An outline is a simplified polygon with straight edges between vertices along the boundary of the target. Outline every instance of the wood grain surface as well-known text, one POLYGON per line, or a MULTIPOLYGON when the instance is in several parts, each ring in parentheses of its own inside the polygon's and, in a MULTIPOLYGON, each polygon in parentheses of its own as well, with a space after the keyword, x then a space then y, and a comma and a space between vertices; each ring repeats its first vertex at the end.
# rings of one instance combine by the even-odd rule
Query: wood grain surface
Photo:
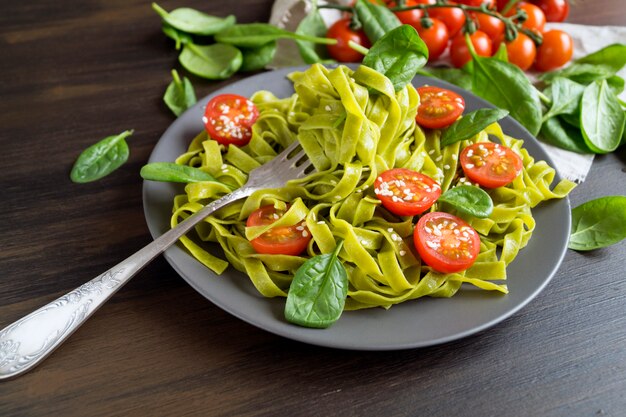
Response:
MULTIPOLYGON (((217 308, 189 287, 162 258, 157 259, 95 314, 75 335, 35 370, 17 379, 0 383, 0 416, 178 416, 193 415, 216 416, 613 416, 626 416, 626 243, 618 245, 586 254, 569 251, 556 277, 541 294, 517 314, 480 334, 435 347, 391 352, 353 352, 316 347, 288 340, 248 325, 217 308)), ((160 100, 178 58, 170 40, 161 34, 159 20, 146 0, 1 1, 0 9, 0 328, 94 277, 151 241, 142 212, 140 169, 163 131, 174 119, 160 100), (130 161, 114 174, 94 183, 80 185, 69 182, 69 170, 79 152, 100 138, 132 128, 130 161)), ((571 193, 572 206, 602 195, 626 194, 625 148, 618 153, 597 157, 587 181, 571 193)), ((235 14, 240 22, 268 21, 272 0, 208 1, 163 1, 166 10, 188 5, 216 15, 235 14)), ((602 25, 626 25, 623 0, 576 0, 569 22, 602 25)), ((199 98, 232 81, 210 82, 192 77, 199 98)))

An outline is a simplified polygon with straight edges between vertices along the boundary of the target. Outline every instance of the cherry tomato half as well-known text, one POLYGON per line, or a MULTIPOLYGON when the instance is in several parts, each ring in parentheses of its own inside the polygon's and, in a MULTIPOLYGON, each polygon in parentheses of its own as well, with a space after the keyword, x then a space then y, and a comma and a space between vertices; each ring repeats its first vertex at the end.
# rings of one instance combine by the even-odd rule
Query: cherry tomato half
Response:
POLYGON ((368 48, 372 45, 363 30, 353 30, 350 25, 351 23, 351 18, 343 18, 335 22, 327 31, 326 37, 337 39, 338 43, 334 45, 327 45, 327 50, 332 58, 340 62, 360 62, 364 58, 362 54, 352 49, 349 45, 349 41, 352 41, 364 47, 368 48))
MULTIPOLYGON (((311 238, 304 221, 300 222, 302 223, 292 226, 275 227, 258 237, 250 241, 256 252, 263 254, 271 254, 298 255, 305 250, 311 238)), ((247 227, 267 225, 275 222, 284 215, 283 211, 276 210, 273 205, 267 205, 260 208, 251 213, 247 220, 247 227)))
POLYGON ((465 103, 463 97, 453 91, 433 86, 422 86, 417 89, 420 98, 420 102, 416 117, 416 121, 420 126, 433 129, 447 126, 453 123, 463 112, 465 107, 465 103))
POLYGON ((418 21, 414 26, 420 37, 425 43, 429 52, 428 60, 432 62, 438 58, 446 49, 448 47, 449 37, 448 30, 445 24, 437 19, 433 18, 429 20, 433 23, 430 27, 426 28, 422 26, 421 21, 418 21))
POLYGON ((522 23, 522 27, 533 30, 535 30, 541 33, 544 29, 546 21, 546 17, 543 11, 537 6, 533 4, 522 1, 518 3, 506 13, 506 16, 511 16, 517 13, 517 9, 521 9, 525 11, 527 15, 527 19, 522 23))
POLYGON ((472 181, 486 188, 495 188, 503 186, 514 180, 521 171, 523 167, 523 163, 520 157, 511 149, 503 145, 491 142, 478 142, 464 148, 460 156, 460 162, 465 175, 472 181))
POLYGON ((570 35, 563 31, 554 29, 543 34, 543 41, 537 51, 535 66, 539 71, 549 71, 560 67, 567 63, 571 58, 573 53, 573 41, 570 35))
MULTIPOLYGON (((513 63, 525 71, 531 67, 535 59, 537 51, 535 44, 531 38, 525 34, 520 32, 514 40, 510 42, 506 42, 507 53, 509 62, 513 63)), ((498 48, 499 44, 494 49, 498 48)), ((500 41, 503 37, 501 35, 500 41)))
MULTIPOLYGON (((453 65, 459 69, 472 59, 471 55, 466 43, 464 34, 462 33, 457 34, 452 41, 450 48, 450 57, 453 65)), ((492 40, 488 35, 480 30, 478 30, 471 35, 470 36, 470 40, 478 56, 492 56, 492 40)))
POLYGON ((227 146, 231 144, 238 146, 244 146, 250 141, 252 134, 252 126, 258 117, 259 113, 255 104, 245 97, 234 94, 222 94, 215 97, 208 102, 202 119, 206 130, 209 136, 221 144, 227 146))
POLYGON ((454 215, 442 212, 430 212, 421 217, 414 230, 414 244, 422 260, 436 271, 444 273, 452 273, 464 270, 472 266, 476 259, 480 250, 480 238, 478 234, 468 223, 454 215))
POLYGON ((543 11, 548 22, 560 22, 564 21, 567 17, 569 13, 569 8, 570 8, 568 0, 533 0, 532 3, 538 6, 543 11))
MULTIPOLYGON (((433 18, 438 19, 444 23, 448 30, 449 37, 452 38, 457 35, 465 23, 466 19, 465 14, 461 9, 449 7, 438 7, 429 9, 429 16, 433 18)), ((448 4, 454 5, 454 2, 448 2, 448 4)))
POLYGON ((374 184, 375 188, 374 190, 376 195, 386 209, 399 216, 411 216, 423 213, 438 199, 441 193, 441 189, 439 184, 431 178, 421 173, 400 167, 385 171, 379 175, 374 184))

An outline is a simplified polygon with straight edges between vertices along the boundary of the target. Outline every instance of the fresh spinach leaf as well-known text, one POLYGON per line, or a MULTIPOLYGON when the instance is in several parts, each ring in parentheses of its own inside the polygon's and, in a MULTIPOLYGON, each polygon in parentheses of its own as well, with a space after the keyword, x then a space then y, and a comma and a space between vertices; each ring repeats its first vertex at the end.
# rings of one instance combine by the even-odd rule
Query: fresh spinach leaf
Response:
POLYGON ((490 125, 507 116, 509 112, 503 109, 496 109, 482 108, 464 115, 443 131, 441 138, 441 145, 446 146, 464 140, 471 138, 483 130, 490 125))
POLYGON ((460 212, 479 218, 486 218, 490 216, 493 210, 493 202, 488 193, 479 187, 468 185, 462 185, 456 187, 450 188, 439 197, 438 201, 446 203, 452 206, 460 212))
POLYGON ((566 78, 584 85, 587 85, 595 81, 606 79, 616 74, 610 67, 602 65, 597 65, 581 63, 574 63, 569 66, 559 70, 544 73, 537 78, 547 83, 551 83, 554 78, 561 77, 566 78))
POLYGON ((346 270, 338 258, 338 254, 342 246, 341 241, 332 253, 315 256, 308 260, 297 270, 289 290, 284 313, 287 321, 306 327, 319 328, 326 328, 338 320, 344 308, 348 287, 348 278, 346 270))
POLYGON ((419 69, 417 73, 420 75, 434 77, 448 82, 470 91, 472 90, 472 75, 462 69, 454 68, 437 68, 426 67, 419 69))
POLYGON ((242 64, 239 70, 243 72, 257 71, 265 68, 273 59, 275 55, 277 47, 276 41, 273 41, 256 48, 239 48, 242 54, 242 64))
POLYGON ((428 50, 425 43, 423 42, 414 28, 408 25, 403 25, 390 31, 373 44, 369 51, 363 60, 363 65, 373 69, 383 74, 390 79, 396 91, 398 91, 406 86, 414 77, 418 69, 424 66, 428 59, 428 50))
POLYGON ((498 107, 509 111, 511 116, 519 122, 535 136, 539 131, 541 126, 541 105, 537 91, 521 69, 515 65, 492 58, 478 56, 474 54, 473 59, 474 63, 472 71, 473 75, 473 92, 498 107))
MULTIPOLYGON (((296 34, 315 37, 323 37, 326 35, 327 29, 326 25, 317 8, 316 1, 313 4, 313 9, 309 13, 299 24, 296 30, 296 34)), ((328 54, 325 46, 310 41, 296 40, 296 43, 303 61, 307 64, 311 64, 323 62, 328 60, 328 54)))
POLYGON ((573 209, 572 210, 572 229, 569 240, 568 247, 574 250, 583 251, 596 249, 608 246, 617 243, 626 238, 626 196, 607 196, 589 201, 573 209))
POLYGON ((146 180, 165 182, 172 182, 185 183, 211 181, 212 182, 218 182, 214 177, 200 169, 184 165, 168 162, 155 162, 144 165, 141 169, 140 172, 141 177, 146 180))
POLYGON ((583 154, 592 152, 586 144, 579 127, 575 127, 566 122, 561 121, 561 117, 552 117, 545 121, 541 127, 540 136, 543 141, 554 146, 574 152, 583 154))
POLYGON ((323 37, 316 37, 294 33, 288 31, 266 23, 250 23, 248 24, 239 24, 226 28, 215 35, 215 40, 222 43, 247 48, 256 48, 276 40, 286 38, 324 44, 336 44, 337 40, 323 37))
POLYGON ((152 3, 152 7, 168 25, 180 31, 192 34, 204 36, 212 35, 226 28, 235 24, 236 19, 234 15, 227 16, 226 18, 215 17, 191 8, 179 8, 169 12, 165 10, 156 3, 152 3))
POLYGON ((578 111, 580 103, 585 87, 582 85, 563 77, 558 77, 553 80, 551 85, 543 92, 552 99, 552 105, 548 111, 544 114, 543 119, 545 121, 555 116, 563 114, 574 114, 578 111))
POLYGON ((175 47, 177 51, 185 44, 194 42, 191 35, 174 28, 166 23, 163 23, 162 28, 163 33, 167 36, 175 41, 175 47))
MULTIPOLYGON (((373 44, 390 31, 402 25, 401 23, 393 12, 383 5, 374 4, 367 0, 357 0, 354 6, 354 9, 357 16, 363 27, 363 29, 368 38, 373 44)), ((398 52, 402 52, 400 49, 398 52)))
POLYGON ((586 144, 594 153, 606 153, 611 152, 617 148, 621 140, 624 128, 624 113, 619 102, 608 86, 606 80, 597 81, 587 86, 584 91, 581 104, 581 130, 586 144))
POLYGON ((612 75, 614 76, 609 77, 606 79, 607 83, 615 95, 617 95, 621 94, 624 90, 626 84, 625 80, 621 77, 617 75, 612 75))
POLYGON ((607 67, 615 73, 622 69, 626 64, 626 44, 612 44, 586 56, 578 59, 573 63, 578 64, 583 64, 600 65, 607 67))
POLYGON ((127 161, 129 156, 129 148, 125 139, 133 134, 133 130, 128 130, 116 135, 106 137, 83 151, 76 160, 70 173, 70 177, 73 182, 80 183, 84 183, 97 180, 113 172, 127 161))
POLYGON ((196 75, 205 78, 214 80, 219 79, 226 79, 233 75, 241 67, 243 58, 241 51, 231 45, 218 43, 204 46, 192 44, 186 44, 179 56, 179 61, 184 68, 196 75))
POLYGON ((164 95, 163 100, 171 111, 177 116, 181 114, 190 107, 194 105, 197 101, 194 89, 190 81, 187 77, 180 78, 176 70, 172 70, 173 81, 168 86, 164 95))

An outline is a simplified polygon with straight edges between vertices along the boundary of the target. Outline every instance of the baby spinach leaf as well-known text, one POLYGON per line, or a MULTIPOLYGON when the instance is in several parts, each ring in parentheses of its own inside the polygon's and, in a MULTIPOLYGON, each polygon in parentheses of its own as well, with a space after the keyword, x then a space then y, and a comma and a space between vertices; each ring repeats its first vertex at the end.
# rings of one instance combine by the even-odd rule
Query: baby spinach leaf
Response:
POLYGON ((239 48, 242 54, 242 64, 239 70, 243 72, 257 71, 265 68, 273 59, 275 55, 277 47, 276 41, 273 41, 256 48, 239 48))
POLYGON ((375 4, 367 0, 357 0, 354 6, 356 14, 363 27, 363 29, 369 40, 374 43, 390 31, 402 25, 401 23, 393 12, 390 11, 386 6, 375 4))
POLYGON ((179 56, 179 61, 185 69, 198 76, 209 79, 227 79, 237 71, 242 65, 242 53, 236 48, 230 45, 217 43, 217 44, 203 46, 192 44, 186 44, 179 56))
POLYGON ((582 85, 563 77, 558 77, 553 80, 553 83, 543 92, 552 99, 552 105, 548 111, 543 117, 544 121, 561 114, 575 114, 578 110, 585 87, 582 85))
POLYGON ((390 31, 373 44, 369 51, 363 60, 363 65, 373 69, 383 74, 390 79, 393 84, 396 91, 398 91, 406 86, 414 77, 418 69, 424 66, 428 58, 428 49, 414 28, 408 25, 403 25, 390 31))
POLYGON ((569 240, 568 247, 574 250, 583 251, 596 249, 608 246, 617 243, 626 238, 626 196, 607 196, 589 201, 573 209, 572 210, 572 229, 569 240))
POLYGON ((215 35, 215 40, 222 43, 234 45, 239 47, 254 48, 282 38, 287 38, 324 44, 336 44, 337 40, 323 37, 316 37, 294 33, 288 31, 266 23, 250 23, 248 24, 239 24, 226 28, 215 35))
POLYGON ((174 28, 166 23, 162 24, 162 30, 164 34, 175 41, 175 47, 177 51, 185 44, 194 42, 191 35, 174 28))
POLYGON ((177 116, 181 114, 190 107, 194 105, 197 101, 194 89, 190 81, 187 77, 180 78, 176 70, 172 70, 173 81, 168 86, 164 95, 163 100, 171 111, 177 116))
POLYGON ((586 85, 595 81, 606 79, 616 74, 609 66, 580 63, 574 63, 569 66, 560 70, 544 73, 537 78, 547 83, 551 83, 553 79, 560 77, 564 77, 581 84, 586 85))
POLYGON ((615 95, 617 95, 621 94, 624 90, 626 84, 625 80, 621 77, 617 75, 612 75, 614 76, 609 77, 606 79, 607 83, 615 95))
POLYGON ((214 182, 218 182, 214 177, 200 169, 184 165, 168 162, 155 162, 144 165, 141 169, 140 172, 141 177, 146 180, 165 182, 172 182, 185 183, 209 181, 214 182))
POLYGON ((306 327, 319 328, 326 328, 338 320, 344 308, 348 287, 348 279, 347 272, 338 258, 338 254, 342 246, 341 241, 332 253, 315 256, 308 260, 297 270, 289 290, 284 313, 287 321, 306 327))
POLYGON ((116 135, 106 137, 83 151, 76 160, 71 171, 70 176, 71 180, 76 183, 84 183, 97 180, 113 172, 127 161, 129 156, 129 148, 125 139, 133 134, 133 130, 128 130, 116 135))
POLYGON ((579 127, 573 127, 568 123, 563 121, 558 117, 551 117, 543 123, 540 133, 540 136, 543 141, 554 146, 574 152, 583 154, 592 152, 586 144, 579 127))
POLYGON ((230 15, 225 18, 212 16, 191 8, 179 8, 169 12, 165 10, 156 3, 152 3, 153 10, 159 14, 163 20, 170 26, 180 31, 192 34, 205 36, 212 35, 230 26, 234 25, 236 20, 234 15, 230 15))
POLYGON ((581 104, 581 130, 586 144, 594 153, 606 153, 611 152, 619 146, 624 128, 624 113, 619 102, 608 86, 606 80, 594 82, 585 88, 581 104))
POLYGON ((439 197, 438 201, 446 203, 452 206, 460 212, 479 218, 486 218, 490 216, 493 210, 493 202, 488 193, 479 187, 467 185, 462 185, 456 187, 450 188, 439 197))
POLYGON ((612 44, 586 56, 578 59, 573 63, 578 64, 584 64, 601 65, 609 68, 615 73, 622 69, 626 64, 626 44, 612 44))
POLYGON ((418 70, 417 73, 424 76, 428 76, 438 78, 470 91, 472 90, 472 74, 461 69, 455 68, 439 68, 425 67, 418 70))
POLYGON ((496 109, 482 108, 464 115, 443 131, 441 138, 441 145, 446 146, 464 140, 471 138, 493 123, 507 116, 509 112, 503 109, 496 109))
MULTIPOLYGON (((296 34, 315 37, 324 37, 327 31, 327 27, 316 6, 315 1, 313 10, 301 21, 296 30, 296 34)), ((301 56, 303 60, 306 64, 312 64, 326 61, 328 58, 327 50, 325 46, 310 41, 296 40, 297 45, 301 56)))
POLYGON ((511 116, 529 130, 531 134, 535 135, 539 132, 541 125, 541 106, 537 91, 521 69, 515 65, 492 58, 473 55, 473 92, 498 107, 509 111, 511 116))

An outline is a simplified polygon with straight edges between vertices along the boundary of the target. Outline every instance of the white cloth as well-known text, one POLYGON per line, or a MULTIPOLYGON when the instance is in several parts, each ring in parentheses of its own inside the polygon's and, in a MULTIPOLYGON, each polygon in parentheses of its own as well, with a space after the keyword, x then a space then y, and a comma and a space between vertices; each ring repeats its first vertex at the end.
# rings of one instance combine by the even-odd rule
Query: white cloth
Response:
MULTIPOLYGON (((574 42, 574 52, 573 59, 581 57, 614 43, 626 43, 626 27, 616 26, 593 26, 565 23, 547 23, 547 29, 560 29, 570 34, 574 42)), ((543 147, 552 159, 557 169, 562 176, 576 182, 583 182, 591 167, 594 158, 592 154, 580 154, 560 149, 550 145, 542 143, 543 147)), ((269 22, 279 27, 294 31, 301 20, 311 10, 311 0, 275 0, 269 22)), ((303 65, 297 49, 293 41, 279 41, 279 48, 272 64, 273 68, 288 66, 303 65)), ((328 26, 341 17, 341 11, 321 8, 320 12, 328 26)), ((319 4, 329 3, 348 4, 351 0, 331 0, 327 2, 320 0, 319 4)), ((618 74, 626 80, 626 69, 622 69, 618 74)), ((437 63, 445 63, 446 57, 445 53, 437 63)), ((619 96, 622 100, 626 101, 626 91, 619 96)), ((533 79, 533 74, 528 75, 533 79)))

